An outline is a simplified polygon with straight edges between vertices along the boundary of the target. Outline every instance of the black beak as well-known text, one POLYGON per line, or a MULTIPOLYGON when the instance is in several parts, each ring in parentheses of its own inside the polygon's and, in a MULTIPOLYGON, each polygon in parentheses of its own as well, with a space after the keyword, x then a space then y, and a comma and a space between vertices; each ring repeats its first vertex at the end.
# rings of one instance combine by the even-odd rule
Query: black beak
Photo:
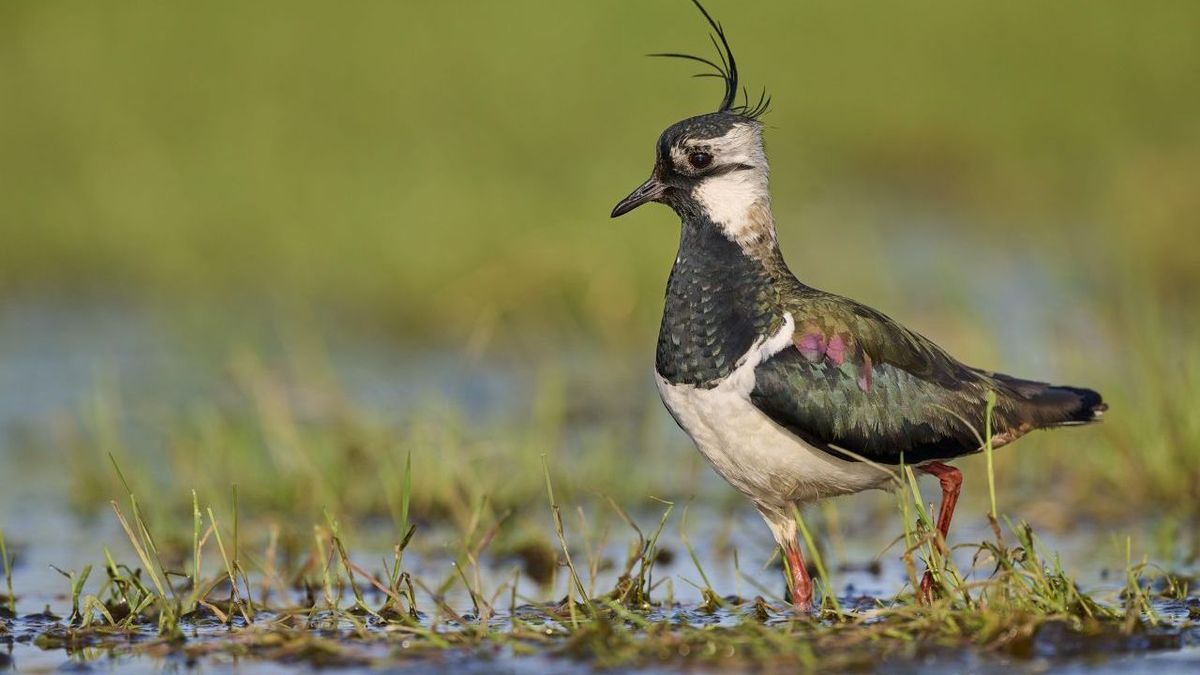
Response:
POLYGON ((666 189, 666 185, 659 181, 657 177, 652 176, 616 205, 611 213, 611 217, 615 218, 625 214, 643 204, 661 199, 666 189))

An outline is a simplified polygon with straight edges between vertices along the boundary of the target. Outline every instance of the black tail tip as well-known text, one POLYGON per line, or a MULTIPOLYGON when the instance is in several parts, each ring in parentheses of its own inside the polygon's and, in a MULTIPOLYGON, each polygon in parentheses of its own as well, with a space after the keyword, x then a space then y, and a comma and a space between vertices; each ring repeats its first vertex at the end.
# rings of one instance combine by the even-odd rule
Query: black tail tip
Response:
POLYGON ((1082 422, 1091 421, 1100 418, 1108 408, 1100 393, 1096 391, 1084 388, 1064 387, 1079 397, 1079 406, 1075 415, 1075 419, 1082 422))

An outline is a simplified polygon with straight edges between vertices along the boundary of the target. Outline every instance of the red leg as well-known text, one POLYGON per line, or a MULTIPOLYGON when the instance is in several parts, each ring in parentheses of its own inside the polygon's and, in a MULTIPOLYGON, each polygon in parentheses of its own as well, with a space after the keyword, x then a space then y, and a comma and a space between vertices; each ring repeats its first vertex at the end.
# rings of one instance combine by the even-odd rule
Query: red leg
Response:
POLYGON ((791 590, 792 602, 797 609, 807 611, 811 609, 812 603, 812 583, 798 545, 793 542, 783 547, 791 573, 791 590))
MULTIPOLYGON (((941 536, 943 545, 948 537, 948 532, 956 505, 961 491, 962 477, 961 473, 958 469, 940 462, 934 462, 923 466, 920 470, 935 476, 939 479, 942 490, 942 499, 937 522, 937 528, 941 536)), ((921 587, 922 597, 927 600, 932 599, 933 581, 933 575, 928 569, 922 578, 921 587)))

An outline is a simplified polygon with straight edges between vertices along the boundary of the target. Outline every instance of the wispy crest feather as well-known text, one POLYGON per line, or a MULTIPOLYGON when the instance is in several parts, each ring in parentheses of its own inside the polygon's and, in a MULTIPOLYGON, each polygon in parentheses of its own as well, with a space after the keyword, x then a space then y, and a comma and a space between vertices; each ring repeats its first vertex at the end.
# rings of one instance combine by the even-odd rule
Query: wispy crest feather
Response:
POLYGON ((683 59, 700 63, 711 68, 714 72, 699 73, 694 77, 719 77, 724 81, 725 91, 718 112, 729 112, 756 120, 768 111, 771 100, 764 88, 756 102, 752 106, 745 86, 740 87, 743 99, 741 104, 736 103, 739 86, 739 75, 736 62, 725 33, 720 23, 714 19, 698 0, 691 0, 703 15, 714 32, 710 34, 710 39, 716 49, 720 64, 707 58, 685 53, 654 53, 649 56, 683 59))

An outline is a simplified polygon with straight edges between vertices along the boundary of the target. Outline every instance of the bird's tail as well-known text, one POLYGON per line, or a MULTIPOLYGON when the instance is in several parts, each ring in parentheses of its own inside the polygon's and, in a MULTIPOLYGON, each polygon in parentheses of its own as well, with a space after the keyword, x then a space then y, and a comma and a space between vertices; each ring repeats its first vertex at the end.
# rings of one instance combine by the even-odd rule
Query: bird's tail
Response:
POLYGON ((1050 386, 1040 395, 1034 399, 1034 403, 1040 407, 1047 407, 1062 416, 1047 426, 1064 426, 1090 423, 1099 419, 1108 408, 1100 393, 1092 389, 1068 386, 1050 386))
POLYGON ((990 377, 1008 388, 1015 396, 1017 407, 1034 428, 1042 428, 1085 424, 1098 420, 1108 408, 1099 392, 1086 388, 1029 381, 998 373, 989 373, 990 377))

